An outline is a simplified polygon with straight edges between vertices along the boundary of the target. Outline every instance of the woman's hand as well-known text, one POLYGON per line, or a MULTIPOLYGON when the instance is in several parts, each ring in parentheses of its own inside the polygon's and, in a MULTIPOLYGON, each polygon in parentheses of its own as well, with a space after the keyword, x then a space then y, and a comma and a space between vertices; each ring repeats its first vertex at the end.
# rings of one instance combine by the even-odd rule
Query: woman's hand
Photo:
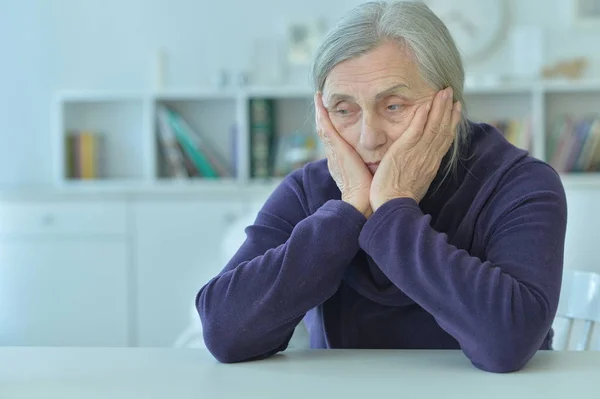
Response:
POLYGON ((359 155, 339 134, 334 127, 329 117, 327 109, 324 107, 321 93, 315 93, 315 102, 318 134, 325 146, 328 167, 331 175, 342 194, 342 200, 352 205, 366 217, 368 218, 372 213, 369 196, 372 177, 371 173, 359 155))
POLYGON ((422 105, 417 109, 409 127, 392 145, 384 156, 373 178, 370 193, 370 201, 373 212, 384 203, 392 199, 404 197, 413 198, 418 204, 426 193, 437 173, 443 158, 455 138, 457 127, 461 117, 461 106, 459 102, 453 105, 453 95, 451 87, 437 93, 433 101, 422 105))

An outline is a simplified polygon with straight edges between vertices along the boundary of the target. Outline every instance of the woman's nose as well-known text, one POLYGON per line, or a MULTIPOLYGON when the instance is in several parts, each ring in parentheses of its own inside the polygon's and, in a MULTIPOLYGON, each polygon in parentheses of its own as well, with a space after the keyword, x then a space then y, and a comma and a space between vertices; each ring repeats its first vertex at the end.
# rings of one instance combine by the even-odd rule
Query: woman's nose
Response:
POLYGON ((386 144, 387 140, 387 136, 385 132, 377 122, 374 118, 366 118, 364 119, 360 138, 360 142, 362 147, 367 150, 375 150, 386 144))

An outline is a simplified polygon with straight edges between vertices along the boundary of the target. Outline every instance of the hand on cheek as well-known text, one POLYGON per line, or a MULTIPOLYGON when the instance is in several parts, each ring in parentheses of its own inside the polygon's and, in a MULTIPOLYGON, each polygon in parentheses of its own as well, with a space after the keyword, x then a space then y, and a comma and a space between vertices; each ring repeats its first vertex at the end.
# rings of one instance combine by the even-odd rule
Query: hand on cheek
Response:
POLYGON ((352 205, 367 218, 372 214, 369 198, 370 188, 372 177, 370 172, 358 154, 342 137, 335 128, 322 101, 321 93, 317 93, 314 98, 317 118, 317 127, 319 136, 324 144, 326 151, 327 163, 329 171, 340 191, 342 200, 352 205))
POLYGON ((402 197, 414 199, 418 203, 423 198, 437 173, 443 158, 449 149, 456 135, 456 131, 461 118, 461 106, 459 102, 453 104, 453 95, 451 87, 438 92, 433 101, 420 105, 407 129, 392 145, 383 158, 373 178, 370 191, 370 201, 372 210, 376 211, 379 207, 389 200, 402 197))

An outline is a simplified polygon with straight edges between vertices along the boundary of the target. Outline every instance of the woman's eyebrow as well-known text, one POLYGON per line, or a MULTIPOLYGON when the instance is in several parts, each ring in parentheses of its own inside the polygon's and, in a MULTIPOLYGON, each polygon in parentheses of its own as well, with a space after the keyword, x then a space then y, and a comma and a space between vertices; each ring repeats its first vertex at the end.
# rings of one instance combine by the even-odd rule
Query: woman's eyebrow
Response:
POLYGON ((327 104, 329 105, 333 105, 338 102, 344 101, 348 101, 350 102, 354 101, 354 97, 350 96, 352 95, 338 93, 334 93, 327 97, 327 104))
POLYGON ((402 90, 403 89, 409 89, 408 85, 404 84, 397 84, 381 92, 376 95, 376 100, 378 100, 384 97, 402 90))
MULTIPOLYGON (((353 102, 355 100, 353 96, 346 94, 338 93, 334 93, 329 95, 327 99, 327 104, 332 105, 335 103, 343 101, 353 102)), ((379 100, 384 97, 388 95, 393 94, 404 89, 409 89, 408 85, 400 83, 382 91, 375 96, 376 100, 379 100)))

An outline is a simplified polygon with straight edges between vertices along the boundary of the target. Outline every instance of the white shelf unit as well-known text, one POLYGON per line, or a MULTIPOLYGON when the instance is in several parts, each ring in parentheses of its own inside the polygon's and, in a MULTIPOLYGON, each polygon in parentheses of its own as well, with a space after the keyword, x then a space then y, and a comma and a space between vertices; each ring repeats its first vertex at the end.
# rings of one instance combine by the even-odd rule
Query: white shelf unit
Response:
MULTIPOLYGON (((234 90, 191 89, 133 93, 103 92, 60 92, 55 97, 54 104, 53 163, 55 182, 58 187, 79 190, 101 190, 109 191, 130 190, 187 191, 214 189, 218 186, 235 188, 276 184, 280 179, 256 181, 250 177, 250 160, 249 101, 255 98, 266 98, 275 100, 276 135, 298 130, 314 132, 313 92, 308 87, 247 87, 234 90), (174 181, 165 175, 157 139, 156 108, 157 104, 166 104, 178 111, 196 131, 210 139, 226 160, 237 165, 235 177, 209 181, 203 178, 174 181), (106 165, 104 177, 93 180, 76 180, 68 178, 65 159, 65 134, 71 129, 90 129, 102 132, 106 137, 104 160, 106 165)), ((577 117, 593 115, 600 118, 600 82, 533 82, 492 87, 466 87, 465 102, 469 118, 476 121, 489 121, 505 119, 530 119, 533 137, 530 150, 533 156, 548 161, 546 152, 548 133, 559 115, 567 113, 577 117)), ((566 186, 600 186, 600 172, 568 173, 562 175, 566 186)))
POLYGON ((91 129, 103 132, 103 162, 106 168, 106 175, 114 179, 133 182, 143 180, 147 174, 147 165, 145 165, 147 145, 143 145, 147 139, 147 127, 146 123, 148 103, 145 97, 136 95, 106 95, 101 93, 97 95, 91 94, 66 96, 58 103, 57 112, 58 130, 55 135, 56 158, 64 161, 60 165, 56 164, 57 178, 59 182, 67 178, 65 160, 66 155, 65 140, 65 132, 82 129, 91 129))

